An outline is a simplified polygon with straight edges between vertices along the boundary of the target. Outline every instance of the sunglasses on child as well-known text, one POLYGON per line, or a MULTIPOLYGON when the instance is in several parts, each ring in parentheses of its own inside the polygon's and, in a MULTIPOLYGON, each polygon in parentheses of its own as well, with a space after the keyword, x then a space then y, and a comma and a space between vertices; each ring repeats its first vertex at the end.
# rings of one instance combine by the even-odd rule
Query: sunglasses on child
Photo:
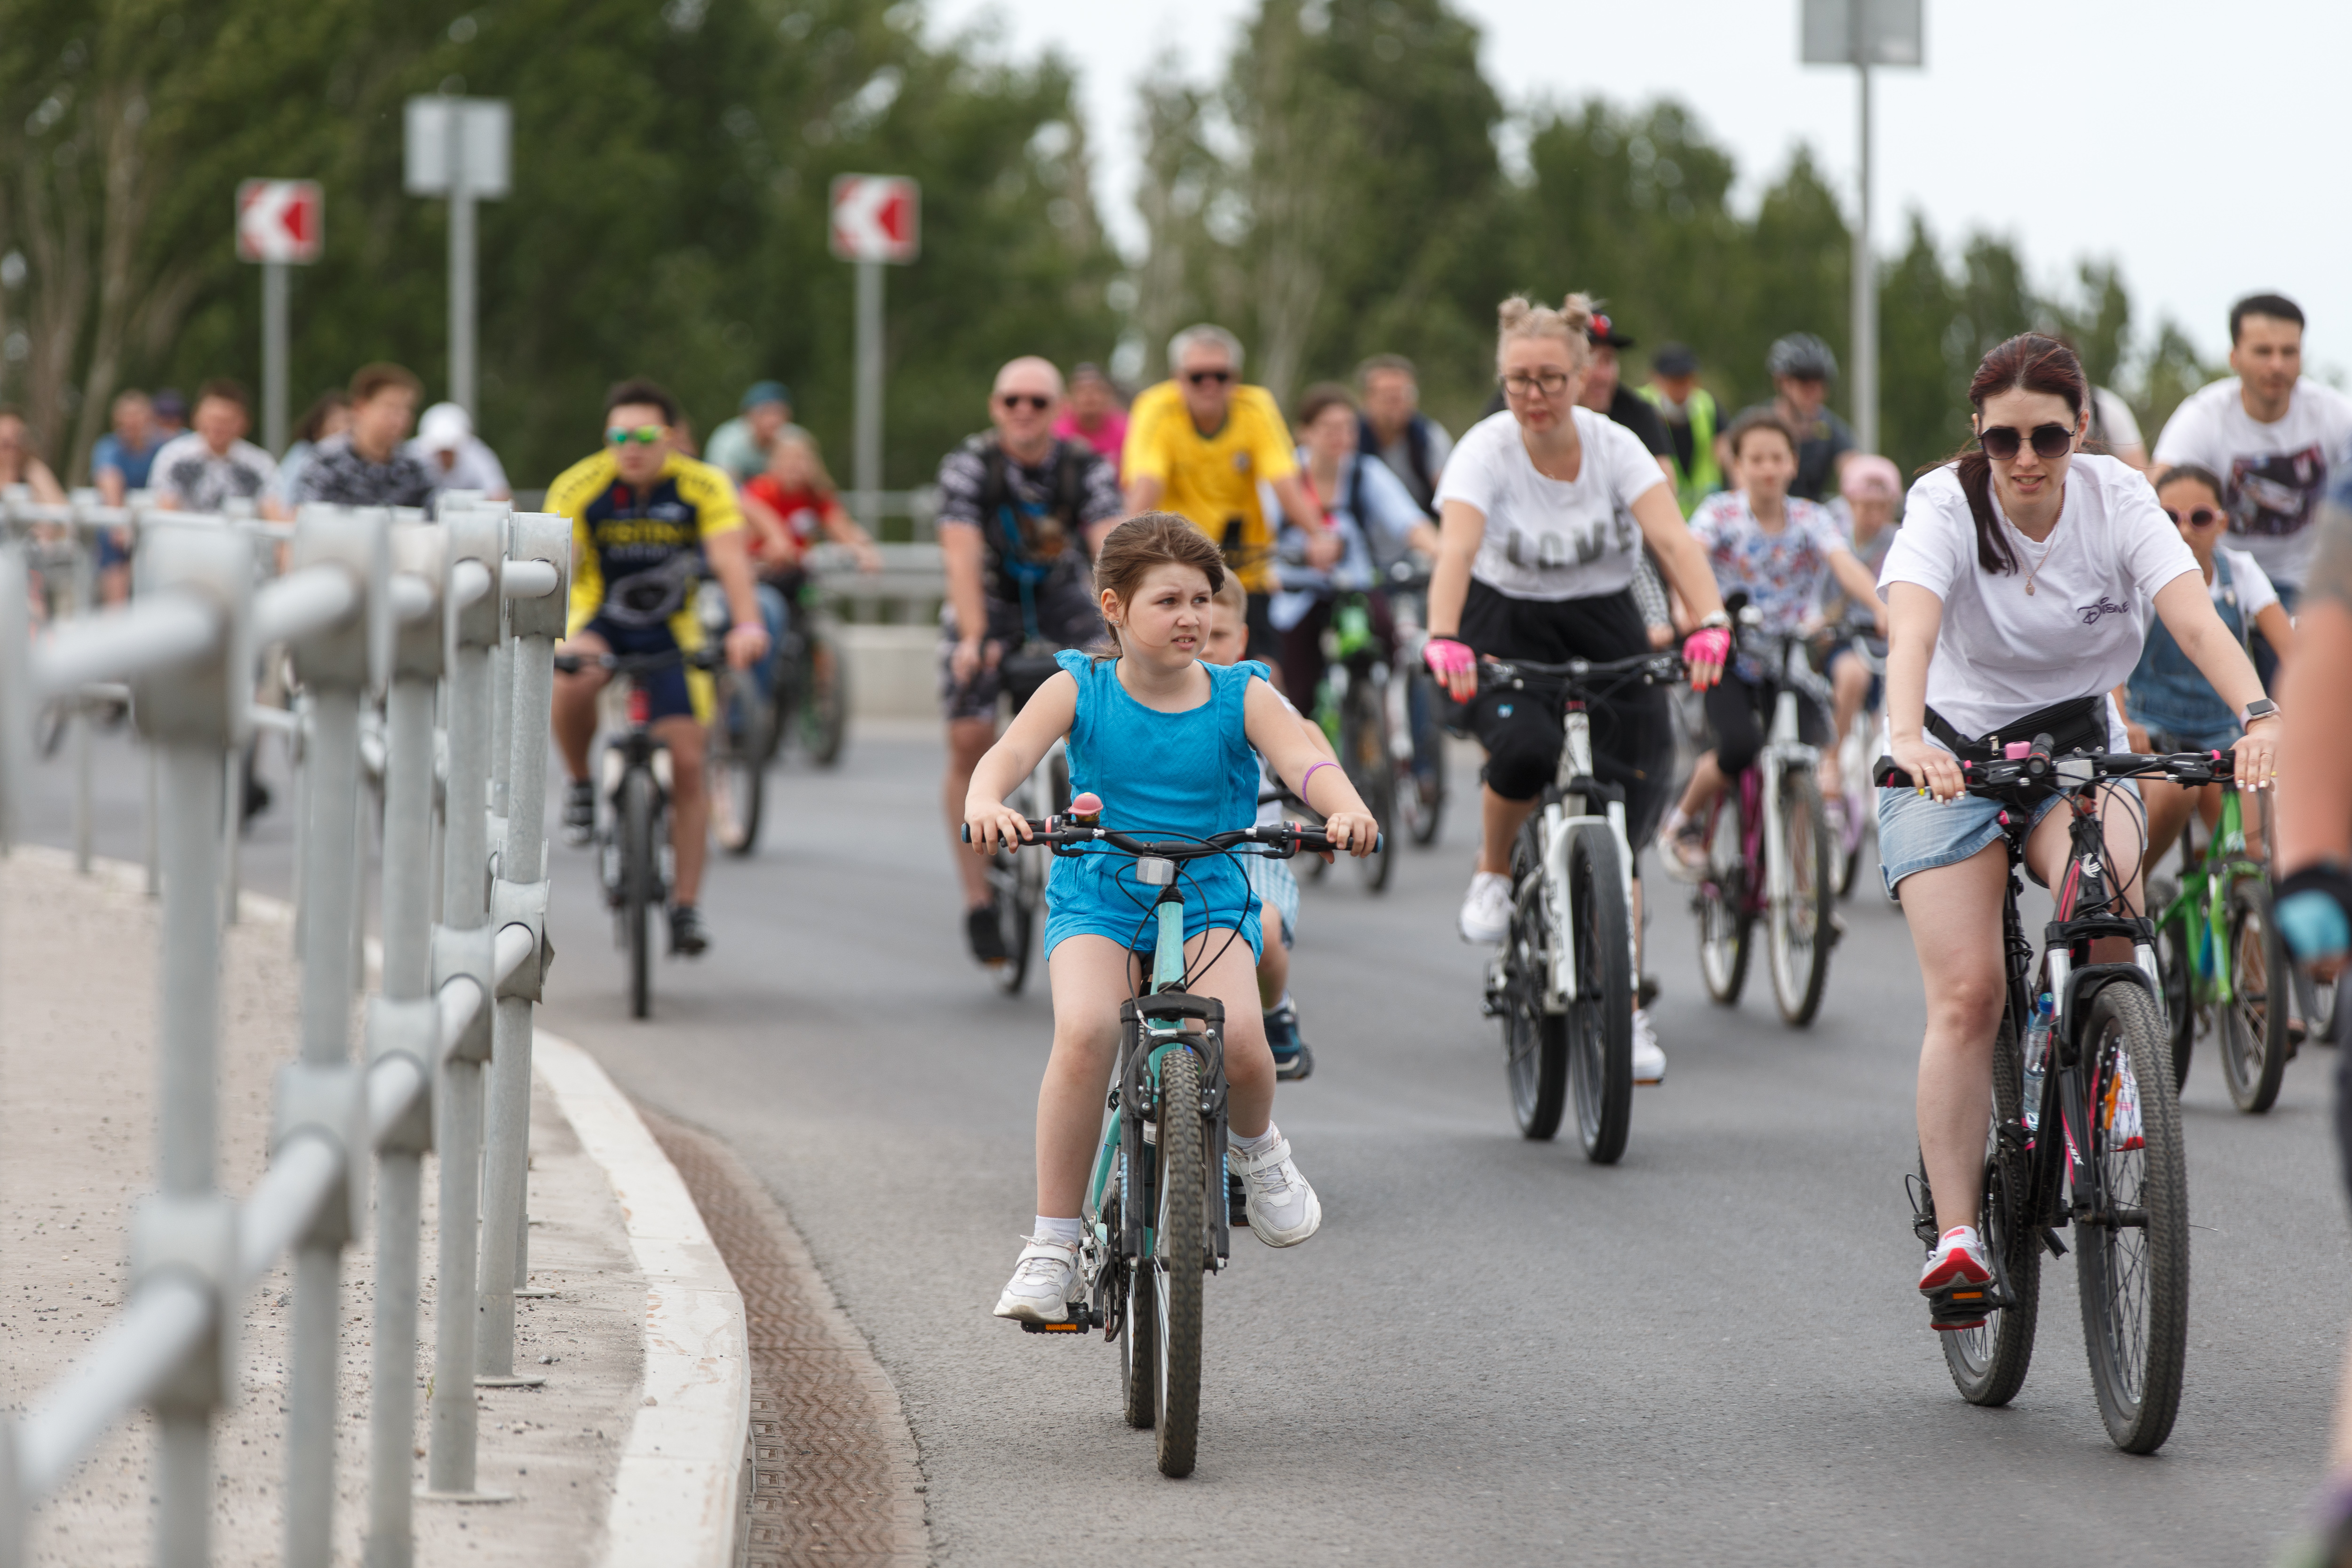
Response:
POLYGON ((2210 507, 2200 506, 2189 510, 2186 513, 2168 508, 2162 509, 2168 519, 2178 525, 2185 524, 2196 528, 2206 528, 2223 521, 2225 514, 2210 507))
POLYGON ((1042 395, 1026 395, 1015 393, 999 395, 997 400, 1000 405, 1008 410, 1018 410, 1025 407, 1042 413, 1051 407, 1053 399, 1042 395))
POLYGON ((647 425, 635 427, 612 426, 605 431, 605 437, 608 443, 614 446, 625 446, 633 443, 649 446, 661 440, 667 433, 665 426, 658 425, 647 425))
POLYGON ((2034 454, 2044 460, 2053 460, 2064 455, 2071 449, 2074 433, 2071 427, 2056 423, 2037 426, 2027 437, 2011 426, 1989 426, 1979 432, 1978 439, 1982 449, 1991 459, 2004 462, 2015 459, 2029 440, 2034 454))

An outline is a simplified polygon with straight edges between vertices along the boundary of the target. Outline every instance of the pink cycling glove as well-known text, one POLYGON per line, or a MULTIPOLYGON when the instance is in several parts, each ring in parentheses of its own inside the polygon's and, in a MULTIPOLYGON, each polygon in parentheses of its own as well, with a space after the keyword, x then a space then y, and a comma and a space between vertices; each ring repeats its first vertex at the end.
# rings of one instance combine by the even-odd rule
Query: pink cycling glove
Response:
POLYGON ((1433 637, 1425 642, 1423 651, 1423 659, 1430 669, 1442 679, 1471 671, 1475 667, 1475 656, 1468 646, 1454 639, 1433 637))
POLYGON ((1690 635, 1684 643, 1683 655, 1686 662, 1712 664, 1720 667, 1726 662, 1731 645, 1730 634, 1727 629, 1718 626, 1702 628, 1690 635))

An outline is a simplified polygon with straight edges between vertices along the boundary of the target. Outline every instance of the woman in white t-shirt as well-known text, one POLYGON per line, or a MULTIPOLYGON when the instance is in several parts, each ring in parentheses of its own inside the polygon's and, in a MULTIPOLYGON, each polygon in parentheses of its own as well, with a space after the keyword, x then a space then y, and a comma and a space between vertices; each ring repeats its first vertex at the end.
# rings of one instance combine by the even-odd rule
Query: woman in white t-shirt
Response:
MULTIPOLYGON (((1923 975, 1927 1007, 1917 1095, 1918 1138, 1941 1231, 1919 1285, 1924 1293, 1992 1277, 1976 1228, 1990 1097, 1991 1055, 2006 991, 2000 918, 2007 874, 1997 803, 1968 795, 1950 741, 2024 740, 2039 730, 2094 749, 2126 750, 2123 721, 2107 695, 2139 661, 2147 605, 2234 711, 2263 696, 2250 658, 2216 614, 2193 556, 2142 477, 2119 460, 2079 452, 2087 432, 2087 386, 2075 354, 2053 340, 2029 332, 1987 353, 1969 386, 1979 447, 1916 481, 1880 578, 1891 616, 1886 700, 1894 760, 1922 787, 1880 790, 1879 833, 1885 885, 1900 892, 1923 975)), ((2113 879, 2137 908, 2141 843, 2138 803, 2110 790, 2103 805, 2113 879)), ((2066 818, 2052 800, 2037 810, 2026 853, 2028 869, 2045 885, 2056 879, 2070 849, 2066 818)), ((2235 749, 2239 776, 2262 788, 2275 779, 2274 716, 2254 720, 2235 749)), ((2106 938, 2093 948, 2098 962, 2130 961, 2129 942, 2106 938)))
MULTIPOLYGON (((1621 659, 1651 651, 1646 627, 1630 590, 1636 559, 1645 541, 1701 628, 1685 645, 1694 687, 1712 685, 1728 650, 1727 621, 1704 552, 1686 529, 1671 485, 1633 433, 1577 403, 1590 357, 1591 301, 1571 294, 1558 311, 1516 296, 1500 306, 1497 363, 1507 407, 1465 431, 1445 465, 1438 491, 1442 535, 1429 595, 1426 661, 1457 702, 1473 702, 1472 722, 1486 752, 1480 855, 1459 920, 1464 940, 1486 944, 1505 939, 1511 908, 1511 845, 1557 770, 1564 725, 1556 706, 1508 689, 1478 692, 1476 657, 1549 662, 1621 659)), ((1625 787, 1628 838, 1638 847, 1654 833, 1672 779, 1672 724, 1663 691, 1636 685, 1591 709, 1596 771, 1625 787)), ((1634 1011, 1634 1079, 1652 1083, 1664 1076, 1664 1058, 1643 1011, 1634 1011)))

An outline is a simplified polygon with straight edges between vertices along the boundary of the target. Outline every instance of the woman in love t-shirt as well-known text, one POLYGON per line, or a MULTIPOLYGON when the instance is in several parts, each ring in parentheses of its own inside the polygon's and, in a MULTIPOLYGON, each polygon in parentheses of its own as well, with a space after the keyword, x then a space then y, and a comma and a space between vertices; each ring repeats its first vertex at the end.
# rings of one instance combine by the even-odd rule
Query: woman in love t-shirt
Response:
MULTIPOLYGON (((2077 451, 2087 432, 2088 385, 2072 350, 2039 334, 2021 334, 1990 351, 1971 383, 1979 449, 1916 482, 1879 581, 1891 614, 1886 700, 1894 760, 1919 787, 1880 791, 1882 870, 1890 890, 1899 889, 1922 973, 1927 1005, 1917 1098, 1918 1137, 1941 1236, 1918 1285, 1933 1304, 1950 1289, 1992 1278, 1977 1230, 1994 1044, 2007 994, 2000 916, 2008 873, 1999 802, 1966 795, 1958 758, 1926 731, 1928 708, 1969 741, 2004 731, 2041 708, 2094 697, 2107 705, 2108 750, 2123 750, 2123 729, 2105 697, 2137 664, 2148 605, 2235 710, 2263 695, 2250 659, 2215 612, 2194 558, 2142 478, 2119 461, 2077 451)), ((2140 840, 2138 803, 2115 789, 2102 803, 2110 879, 2129 910, 2138 912, 2140 840)), ((2068 813, 2042 807, 2025 846, 2027 866, 2046 886, 2059 883, 2070 849, 2068 813)), ((2274 717, 2254 721, 2236 748, 2237 777, 2261 789, 2275 778, 2274 717)), ((2127 939, 2094 942, 2093 962, 2131 961, 2127 939)))

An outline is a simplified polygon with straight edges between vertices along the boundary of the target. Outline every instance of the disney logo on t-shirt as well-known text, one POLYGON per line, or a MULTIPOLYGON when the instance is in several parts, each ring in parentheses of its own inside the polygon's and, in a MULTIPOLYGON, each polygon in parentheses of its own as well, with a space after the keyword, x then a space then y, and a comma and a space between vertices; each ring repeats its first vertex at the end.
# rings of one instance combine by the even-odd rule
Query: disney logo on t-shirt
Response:
POLYGON ((2125 614, 2126 608, 2103 595, 2094 604, 2076 606, 2076 613, 2082 616, 2082 624, 2087 626, 2094 626, 2105 616, 2125 614))

